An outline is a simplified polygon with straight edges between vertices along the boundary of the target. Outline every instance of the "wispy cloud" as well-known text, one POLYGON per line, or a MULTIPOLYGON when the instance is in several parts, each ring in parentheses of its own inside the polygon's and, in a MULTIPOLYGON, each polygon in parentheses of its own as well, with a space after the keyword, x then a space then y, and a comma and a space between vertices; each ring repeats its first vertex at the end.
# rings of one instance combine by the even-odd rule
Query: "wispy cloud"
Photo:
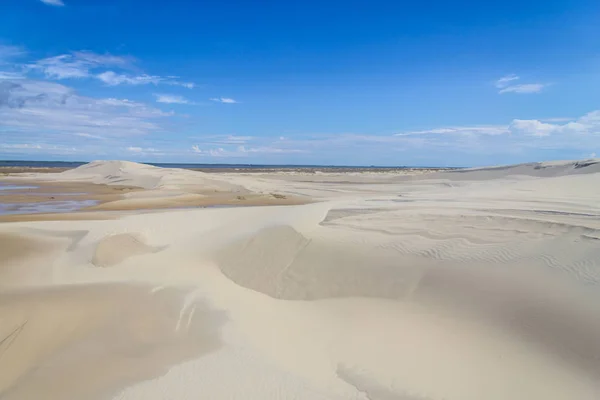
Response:
POLYGON ((156 98, 156 102, 160 103, 171 104, 192 104, 188 100, 181 96, 176 95, 164 94, 153 94, 156 98))
POLYGON ((503 88, 507 86, 512 82, 521 78, 518 76, 514 74, 504 76, 496 81, 496 87, 499 88, 503 88))
POLYGON ((512 83, 520 79, 520 77, 514 74, 511 74, 498 79, 495 83, 496 88, 500 89, 498 92, 499 94, 510 93, 526 94, 537 93, 541 92, 548 84, 537 83, 519 84, 514 84, 512 83))
POLYGON ((27 69, 40 71, 47 77, 51 79, 87 78, 93 76, 92 71, 104 68, 117 66, 123 68, 130 68, 134 60, 130 57, 125 57, 108 54, 98 54, 86 51, 79 51, 46 58, 37 61, 26 66, 27 69))
POLYGON ((191 149, 193 153, 200 154, 205 156, 216 157, 222 157, 233 156, 234 154, 233 152, 225 150, 224 148, 217 148, 203 149, 199 147, 201 146, 196 145, 192 145, 191 149))
POLYGON ((197 137, 193 139, 200 139, 200 143, 211 145, 240 145, 245 144, 255 139, 255 137, 251 136, 227 135, 207 135, 209 136, 197 137))
POLYGON ((303 153, 307 150, 297 149, 285 148, 270 146, 249 147, 243 146, 238 146, 237 151, 242 154, 282 154, 303 153))
POLYGON ((74 136, 76 136, 91 139, 103 139, 103 137, 98 135, 88 134, 90 133, 83 133, 79 132, 77 133, 73 133, 74 136))
POLYGON ((53 6, 65 6, 64 2, 61 0, 40 0, 42 3, 53 6))
POLYGON ((78 152, 78 148, 73 146, 58 145, 45 143, 0 143, 0 149, 3 153, 10 154, 50 154, 63 155, 74 154, 78 152))
POLYGON ((499 91, 500 94, 507 93, 518 93, 522 94, 535 93, 539 93, 548 85, 544 84, 535 83, 537 84, 526 84, 514 85, 504 88, 499 91))
POLYGON ((145 148, 134 146, 130 146, 125 149, 129 152, 141 154, 148 153, 155 153, 159 151, 154 148, 145 148))
POLYGON ((308 150, 290 148, 286 148, 269 145, 257 146, 245 146, 241 145, 236 147, 204 147, 200 145, 193 145, 191 148, 192 152, 203 156, 216 157, 225 157, 236 158, 247 157, 252 155, 287 154, 305 153, 308 150))
POLYGON ((14 80, 23 79, 26 77, 22 74, 17 72, 14 72, 0 71, 0 80, 14 80))
POLYGON ((43 73, 46 78, 56 80, 90 78, 96 79, 109 86, 128 85, 157 85, 161 84, 184 87, 190 89, 195 87, 195 83, 179 81, 175 76, 164 76, 144 74, 130 74, 125 71, 137 69, 134 65, 136 60, 129 56, 118 56, 110 54, 99 54, 87 51, 78 51, 51 57, 45 58, 23 66, 22 68, 29 71, 37 71, 43 73))
POLYGON ((39 132, 40 130, 74 134, 84 134, 102 137, 137 135, 141 135, 161 129, 154 120, 172 115, 155 108, 125 99, 118 99, 110 98, 100 99, 78 95, 72 88, 57 83, 24 79, 17 81, 0 81, 0 119, 2 126, 21 132, 39 132))
POLYGON ((480 126, 452 127, 438 128, 426 130, 410 131, 395 134, 395 136, 412 136, 419 135, 442 134, 479 135, 499 135, 508 133, 507 126, 480 126))
POLYGON ((123 84, 136 85, 143 85, 152 84, 157 85, 164 79, 159 76, 148 75, 146 74, 135 76, 131 76, 123 74, 118 74, 113 71, 107 71, 96 75, 96 78, 103 82, 109 86, 115 86, 123 84))
POLYGON ((9 60, 26 55, 27 53, 25 49, 19 46, 5 45, 0 44, 0 66, 9 60))
POLYGON ((195 84, 187 82, 180 82, 167 77, 160 77, 162 76, 144 74, 140 75, 135 75, 119 74, 113 71, 106 71, 95 76, 95 77, 109 86, 126 85, 146 85, 151 84, 156 85, 163 84, 175 86, 179 86, 191 89, 195 87, 195 84))
POLYGON ((221 103, 232 104, 238 103, 239 102, 232 98, 217 97, 219 98, 211 98, 208 100, 221 103))

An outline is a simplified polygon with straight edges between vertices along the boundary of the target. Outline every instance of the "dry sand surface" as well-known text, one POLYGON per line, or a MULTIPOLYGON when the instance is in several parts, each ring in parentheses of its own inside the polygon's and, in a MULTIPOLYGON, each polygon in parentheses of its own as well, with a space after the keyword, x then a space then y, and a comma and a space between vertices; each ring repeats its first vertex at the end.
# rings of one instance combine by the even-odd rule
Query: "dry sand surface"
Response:
POLYGON ((158 168, 126 162, 97 162, 58 174, 29 174, 9 178, 15 182, 82 183, 133 188, 94 209, 33 221, 23 216, 0 224, 0 399, 17 399, 180 399, 531 400, 596 400, 600 398, 600 160, 587 160, 429 173, 305 173, 217 174, 158 168), (194 205, 199 198, 205 204, 281 204, 276 206, 152 210, 148 209, 194 205))

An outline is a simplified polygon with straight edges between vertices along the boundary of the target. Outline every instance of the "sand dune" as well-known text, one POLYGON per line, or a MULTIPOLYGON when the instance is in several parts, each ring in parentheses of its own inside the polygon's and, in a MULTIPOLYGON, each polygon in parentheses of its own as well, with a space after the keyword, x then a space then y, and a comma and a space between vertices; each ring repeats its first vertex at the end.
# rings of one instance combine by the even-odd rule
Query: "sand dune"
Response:
POLYGON ((596 173, 600 172, 600 159, 587 159, 589 160, 566 161, 542 162, 480 168, 475 168, 461 169, 441 172, 435 175, 450 176, 454 178, 463 177, 466 179, 493 179, 517 175, 521 175, 537 177, 550 177, 596 173))
POLYGON ((167 189, 171 188, 180 189, 184 186, 195 186, 206 192, 241 190, 242 188, 211 178, 201 172, 178 169, 161 168, 149 165, 123 161, 95 161, 57 174, 30 174, 30 176, 40 179, 66 181, 90 181, 97 184, 131 186, 147 189, 167 189))
POLYGON ((600 396, 600 165, 592 160, 486 168, 415 176, 354 174, 346 179, 319 174, 318 180, 300 174, 222 175, 161 169, 124 162, 94 163, 60 175, 60 179, 91 179, 104 184, 125 184, 146 188, 133 194, 136 199, 178 196, 193 187, 254 196, 276 193, 315 200, 305 205, 164 210, 141 214, 133 210, 111 213, 112 219, 1 223, 2 260, 0 298, 0 334, 0 394, 2 398, 215 399, 498 400, 597 400, 600 396))

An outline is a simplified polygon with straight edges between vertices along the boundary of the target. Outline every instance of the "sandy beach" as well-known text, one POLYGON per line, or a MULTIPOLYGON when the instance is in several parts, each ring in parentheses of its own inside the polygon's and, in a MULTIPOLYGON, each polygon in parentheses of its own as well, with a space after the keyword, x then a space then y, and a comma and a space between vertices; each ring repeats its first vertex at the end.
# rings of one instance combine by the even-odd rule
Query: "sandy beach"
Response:
POLYGON ((92 201, 67 212, 8 213, 0 216, 0 397, 4 400, 274 399, 433 400, 598 400, 600 391, 600 159, 457 170, 315 171, 208 172, 161 168, 125 161, 98 161, 61 172, 21 172, 0 176, 3 186, 0 201, 18 211, 21 204, 92 201))

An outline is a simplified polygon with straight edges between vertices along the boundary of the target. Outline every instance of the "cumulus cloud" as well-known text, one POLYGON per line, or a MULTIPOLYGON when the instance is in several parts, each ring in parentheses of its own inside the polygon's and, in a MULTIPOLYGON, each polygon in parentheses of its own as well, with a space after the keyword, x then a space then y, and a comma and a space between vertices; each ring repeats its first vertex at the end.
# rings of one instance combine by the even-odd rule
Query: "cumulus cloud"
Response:
POLYGON ((523 120, 515 119, 510 126, 510 130, 513 132, 521 132, 529 135, 541 137, 548 136, 554 132, 560 130, 560 126, 548 123, 544 123, 538 120, 523 120))
POLYGON ((64 2, 61 0, 40 0, 42 3, 53 6, 65 6, 64 2))
POLYGON ((211 101, 228 104, 234 104, 239 102, 234 99, 230 98, 219 97, 217 98, 210 98, 209 100, 211 101))

